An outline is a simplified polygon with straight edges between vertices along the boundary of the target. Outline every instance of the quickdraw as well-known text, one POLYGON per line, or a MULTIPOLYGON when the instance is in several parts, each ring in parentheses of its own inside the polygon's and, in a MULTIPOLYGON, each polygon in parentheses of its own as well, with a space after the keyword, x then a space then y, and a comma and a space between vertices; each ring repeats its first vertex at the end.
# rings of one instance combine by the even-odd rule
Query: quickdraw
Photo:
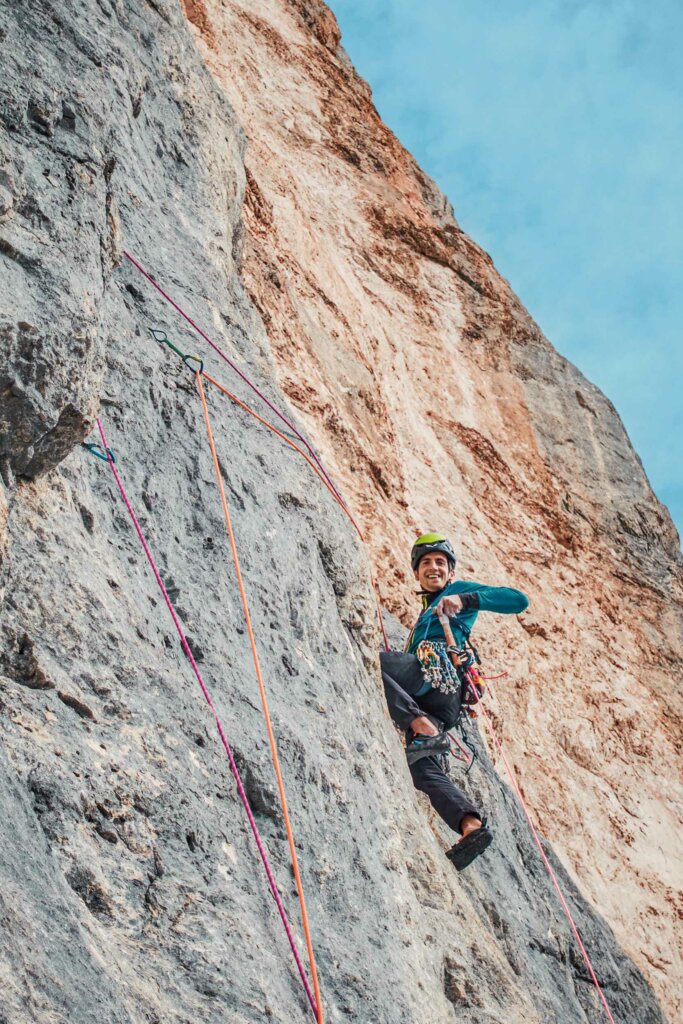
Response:
POLYGON ((81 447, 88 451, 92 455, 105 462, 111 462, 116 463, 116 457, 113 451, 109 448, 105 448, 100 444, 89 442, 82 442, 81 447))
POLYGON ((190 353, 183 353, 167 336, 165 332, 157 328, 149 328, 149 332, 157 343, 161 346, 166 346, 179 356, 184 364, 193 372, 203 373, 204 363, 200 356, 190 353), (190 365, 193 363, 199 364, 196 366, 190 365))

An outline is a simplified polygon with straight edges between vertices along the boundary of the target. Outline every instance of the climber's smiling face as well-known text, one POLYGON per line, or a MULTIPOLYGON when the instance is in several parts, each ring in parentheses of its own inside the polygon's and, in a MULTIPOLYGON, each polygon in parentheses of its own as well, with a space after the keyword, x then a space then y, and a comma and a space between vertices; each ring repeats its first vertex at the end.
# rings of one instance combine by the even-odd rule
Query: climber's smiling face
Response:
POLYGON ((416 579, 423 590, 430 593, 435 593, 443 589, 451 579, 452 574, 447 557, 442 552, 431 552, 424 555, 420 560, 414 574, 416 579))

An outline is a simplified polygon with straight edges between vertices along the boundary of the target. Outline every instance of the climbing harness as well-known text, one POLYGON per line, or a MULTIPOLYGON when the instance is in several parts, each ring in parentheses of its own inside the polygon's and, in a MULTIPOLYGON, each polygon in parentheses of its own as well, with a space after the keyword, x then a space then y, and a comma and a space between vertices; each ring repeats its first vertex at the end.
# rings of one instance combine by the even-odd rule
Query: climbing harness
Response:
MULTIPOLYGON (((115 464, 112 451, 108 448, 102 423, 99 417, 96 421, 102 441, 102 451, 108 453, 103 459, 108 462, 121 495, 179 636, 182 647, 196 677, 205 699, 213 715, 221 741, 229 760, 231 770, 255 840, 266 874, 270 890, 276 903, 307 997, 317 1021, 322 1024, 322 1006, 316 984, 317 997, 311 989, 267 854, 262 840, 231 748, 209 690, 203 679, 179 619, 160 574, 115 464)), ((91 452, 102 458, 100 452, 91 452)), ((93 447, 87 444, 88 451, 93 447)))
POLYGON ((448 654, 460 682, 461 694, 461 715, 463 706, 470 717, 475 717, 476 713, 469 706, 481 699, 483 695, 482 677, 478 673, 475 662, 480 662, 478 652, 471 646, 471 653, 460 649, 456 644, 448 616, 441 613, 438 617, 446 638, 448 654), (471 699, 471 692, 477 693, 477 701, 471 699))

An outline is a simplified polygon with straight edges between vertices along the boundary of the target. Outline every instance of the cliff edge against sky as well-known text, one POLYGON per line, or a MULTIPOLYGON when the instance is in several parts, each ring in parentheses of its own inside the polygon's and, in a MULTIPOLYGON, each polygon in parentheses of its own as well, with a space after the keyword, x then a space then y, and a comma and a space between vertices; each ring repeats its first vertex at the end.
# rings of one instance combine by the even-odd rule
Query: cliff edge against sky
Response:
POLYGON ((520 620, 479 619, 487 668, 509 670, 490 698, 497 728, 508 744, 618 1024, 677 1020, 680 985, 680 770, 681 556, 671 519, 653 495, 613 407, 545 340, 481 249, 460 231, 447 202, 381 122, 342 48, 332 12, 315 0, 247 2, 43 0, 0 9, 0 264, 4 276, 0 331, 0 613, 0 845, 0 1013, 9 1024, 303 1020, 308 1010, 222 751, 108 468, 82 448, 100 414, 122 476, 224 721, 300 943, 297 907, 246 637, 192 374, 148 333, 158 327, 247 400, 255 400, 122 255, 131 251, 275 403, 303 424, 345 494, 368 540, 367 549, 304 461, 214 391, 208 398, 249 593, 298 842, 327 1019, 402 1024, 421 1020, 533 1024, 594 1022, 601 1010, 514 801, 484 748, 467 784, 496 821, 496 851, 458 877, 442 854, 452 839, 412 790, 399 740, 387 717, 376 661, 380 640, 368 576, 372 566, 399 645, 416 609, 406 555, 416 531, 437 526, 454 536, 463 576, 523 588, 532 606, 520 620))

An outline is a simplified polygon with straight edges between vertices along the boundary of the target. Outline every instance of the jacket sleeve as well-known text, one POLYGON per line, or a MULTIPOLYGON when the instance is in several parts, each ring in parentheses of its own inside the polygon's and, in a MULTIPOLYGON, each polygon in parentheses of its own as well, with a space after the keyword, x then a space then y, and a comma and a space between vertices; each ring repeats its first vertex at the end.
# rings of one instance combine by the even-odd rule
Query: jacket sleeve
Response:
POLYGON ((520 591, 509 587, 491 587, 475 582, 458 581, 453 588, 453 593, 457 593, 466 600, 466 610, 475 610, 506 614, 519 614, 527 609, 529 602, 527 596, 520 591))

